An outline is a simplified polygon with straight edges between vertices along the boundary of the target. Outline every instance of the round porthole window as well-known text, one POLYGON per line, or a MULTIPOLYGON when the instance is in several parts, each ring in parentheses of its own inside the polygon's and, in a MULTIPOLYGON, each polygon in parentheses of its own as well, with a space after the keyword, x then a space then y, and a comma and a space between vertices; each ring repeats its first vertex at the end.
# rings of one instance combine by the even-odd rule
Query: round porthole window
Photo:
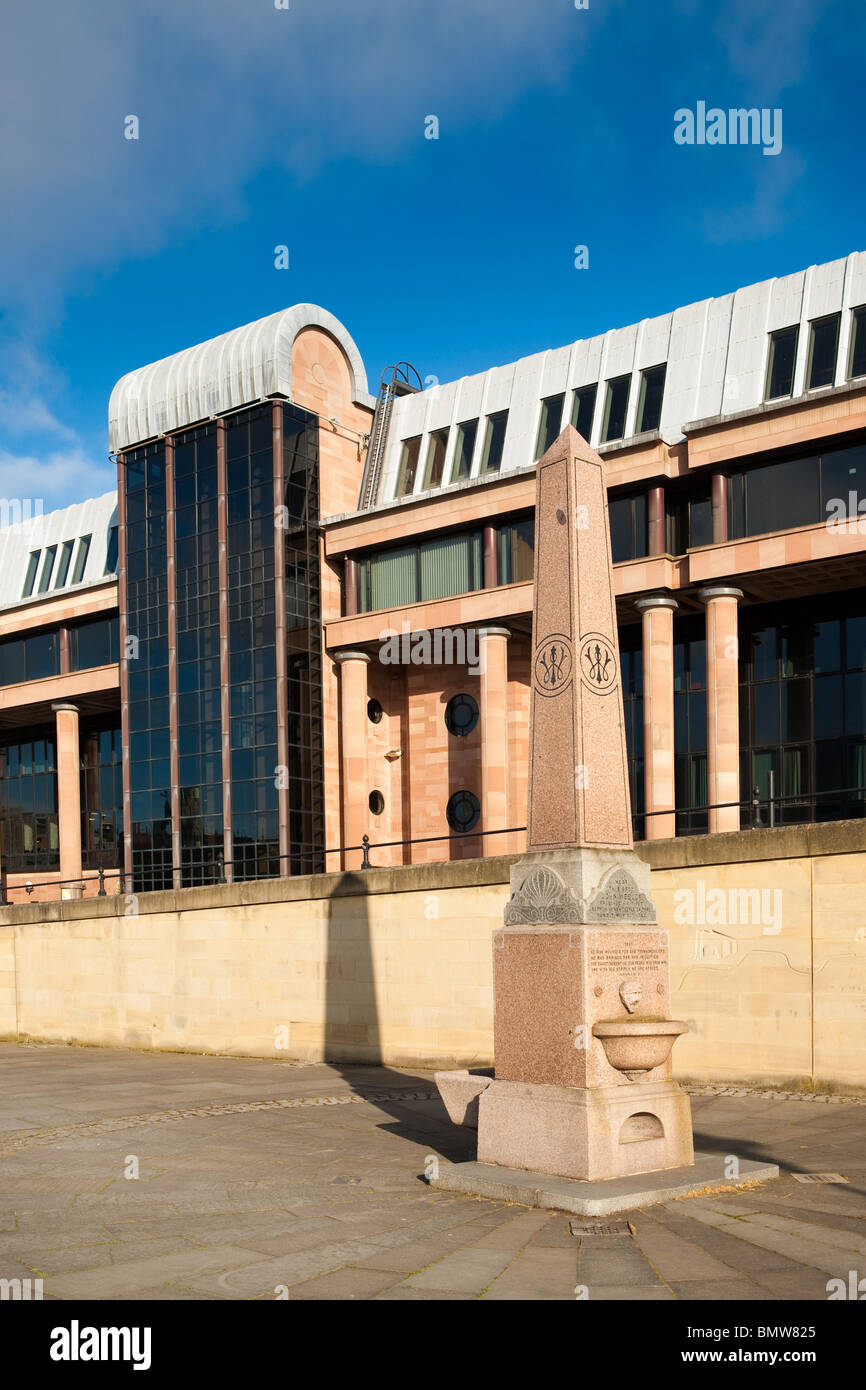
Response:
POLYGON ((369 720, 375 724, 380 723, 383 717, 383 709, 379 701, 374 698, 370 698, 367 704, 367 715, 369 720))
POLYGON ((453 794, 449 799, 446 809, 446 817, 449 825, 452 830, 459 833, 464 833, 473 829, 479 820, 481 809, 479 800, 475 794, 467 790, 462 790, 453 794))
POLYGON ((477 703, 473 697, 464 693, 452 697, 447 703, 444 716, 447 729, 452 734, 460 737, 468 735, 476 726, 479 716, 479 711, 477 703))
POLYGON ((385 804, 385 800, 381 791, 377 789, 371 792, 368 800, 369 808, 372 814, 379 815, 384 811, 385 804))

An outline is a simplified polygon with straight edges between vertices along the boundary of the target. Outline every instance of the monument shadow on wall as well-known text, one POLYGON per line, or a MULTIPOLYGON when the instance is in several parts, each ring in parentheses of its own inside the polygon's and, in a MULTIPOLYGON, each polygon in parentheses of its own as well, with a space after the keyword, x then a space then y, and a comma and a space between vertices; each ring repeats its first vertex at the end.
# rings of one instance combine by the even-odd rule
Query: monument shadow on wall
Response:
POLYGON ((454 1129, 430 1078, 421 1078, 385 1065, 383 1059, 375 974, 367 899, 367 881, 363 872, 348 872, 341 874, 328 901, 328 934, 325 964, 325 1022, 324 1061, 345 1079, 354 1093, 363 1096, 394 1121, 377 1126, 422 1149, 418 1157, 417 1174, 423 1173, 427 1154, 432 1151, 455 1163, 474 1156, 474 1138, 467 1130, 454 1129), (420 1091, 433 1095, 433 1100, 400 1100, 401 1091, 414 1096, 420 1091))

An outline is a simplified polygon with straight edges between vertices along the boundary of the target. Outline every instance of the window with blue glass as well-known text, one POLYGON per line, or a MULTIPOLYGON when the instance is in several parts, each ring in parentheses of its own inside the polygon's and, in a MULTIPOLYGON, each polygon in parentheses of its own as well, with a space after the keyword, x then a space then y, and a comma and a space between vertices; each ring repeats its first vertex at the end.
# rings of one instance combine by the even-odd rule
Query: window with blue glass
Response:
POLYGON ((3 870, 8 873, 26 873, 34 870, 55 871, 59 869, 58 799, 55 738, 53 730, 40 729, 0 741, 0 824, 2 828, 3 870))
POLYGON ((122 733, 119 717, 82 719, 80 731, 82 850, 83 869, 112 869, 122 867, 123 851, 122 733))
POLYGON ((760 806, 743 808, 742 824, 769 823, 771 798, 773 823, 780 824, 862 817, 866 803, 866 605, 860 596, 841 596, 748 608, 741 616, 740 708, 742 798, 756 797, 760 806))
POLYGON ((134 892, 171 888, 172 868, 166 520, 167 510, 164 441, 160 441, 127 454, 121 472, 121 486, 125 487, 127 564, 126 571, 128 632, 127 689, 132 867, 134 892))
POLYGON ((174 437, 175 569, 175 603, 177 638, 177 678, 179 797, 182 886, 215 882, 221 877, 224 845, 220 664, 217 428, 213 423, 174 437))
POLYGON ((643 709, 643 658, 641 626, 637 624, 620 630, 619 639, 626 746, 634 837, 641 840, 646 837, 645 802, 645 775, 643 709))
POLYGON ((273 414, 270 404, 229 418, 226 428, 228 535, 228 625, 233 875, 236 879, 275 876, 280 872, 279 851, 275 595, 274 584, 275 564, 273 414))
POLYGON ((706 646, 703 617, 675 622, 674 659, 674 721, 676 834, 692 834, 705 832, 708 828, 708 804, 707 751, 707 691, 706 646))
POLYGON ((119 659, 119 631, 118 620, 115 616, 110 618, 89 620, 71 627, 69 631, 70 645, 70 665, 72 671, 85 670, 116 663, 119 659))
POLYGON ((6 639, 0 643, 0 685, 5 686, 44 679, 59 674, 60 668, 58 631, 53 630, 30 635, 26 637, 6 639))

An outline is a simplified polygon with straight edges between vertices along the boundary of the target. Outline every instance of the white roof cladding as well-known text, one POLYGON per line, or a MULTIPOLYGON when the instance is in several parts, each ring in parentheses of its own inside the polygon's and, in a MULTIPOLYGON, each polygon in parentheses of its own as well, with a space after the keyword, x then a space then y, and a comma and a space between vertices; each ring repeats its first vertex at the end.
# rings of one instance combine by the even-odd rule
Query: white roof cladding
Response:
MULTIPOLYGON (((533 464, 542 398, 565 394, 561 426, 570 421, 573 390, 599 382, 590 444, 599 448, 604 408, 604 385, 609 380, 629 373, 632 377, 624 438, 608 447, 621 447, 635 436, 641 371, 666 362, 667 368, 659 433, 670 444, 682 438, 685 425, 704 418, 757 408, 763 403, 770 332, 842 311, 835 384, 842 385, 846 379, 852 308, 866 304, 866 253, 862 252, 778 279, 773 279, 556 349, 395 400, 379 502, 393 500, 403 440, 423 434, 414 495, 423 491, 429 432, 450 428, 441 486, 451 483, 458 423, 479 418, 471 475, 478 477, 484 440, 484 416, 507 409, 509 414, 500 474, 533 464)), ((792 396, 804 394, 810 333, 800 331, 792 396)))
POLYGON ((52 597, 105 580, 110 531, 117 523, 117 493, 109 492, 102 496, 42 515, 32 501, 13 513, 7 503, 7 514, 0 516, 0 608, 52 597), (56 557, 48 589, 41 594, 36 592, 46 549, 57 545, 59 555, 63 542, 74 542, 65 585, 54 588, 54 577, 58 569, 56 557), (77 585, 71 582, 78 551, 78 540, 86 536, 91 537, 85 568, 77 585), (33 593, 28 599, 23 592, 30 554, 40 551, 40 561, 33 593))
POLYGON ((292 349, 296 336, 307 327, 320 327, 336 340, 346 355, 353 377, 353 400, 371 408, 376 402, 368 395, 366 373, 359 351, 345 327, 330 312, 311 304, 299 304, 238 328, 127 374, 116 383, 109 401, 109 448, 113 452, 278 393, 292 399, 292 349))

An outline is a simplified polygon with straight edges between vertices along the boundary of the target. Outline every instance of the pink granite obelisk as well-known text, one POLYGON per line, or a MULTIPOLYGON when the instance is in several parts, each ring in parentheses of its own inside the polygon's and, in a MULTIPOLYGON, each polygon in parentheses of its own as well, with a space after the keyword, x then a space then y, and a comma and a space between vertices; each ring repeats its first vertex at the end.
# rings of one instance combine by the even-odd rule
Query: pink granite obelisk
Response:
POLYGON ((439 1073, 436 1079, 452 1120, 478 1126, 478 1162, 579 1179, 604 1179, 688 1165, 694 1162, 689 1099, 671 1079, 670 1048, 687 1026, 670 1019, 669 934, 659 928, 650 892, 650 869, 634 853, 606 493, 602 460, 570 426, 539 461, 537 472, 534 609, 527 852, 513 865, 503 927, 494 932, 494 1078, 463 1072, 439 1073))

